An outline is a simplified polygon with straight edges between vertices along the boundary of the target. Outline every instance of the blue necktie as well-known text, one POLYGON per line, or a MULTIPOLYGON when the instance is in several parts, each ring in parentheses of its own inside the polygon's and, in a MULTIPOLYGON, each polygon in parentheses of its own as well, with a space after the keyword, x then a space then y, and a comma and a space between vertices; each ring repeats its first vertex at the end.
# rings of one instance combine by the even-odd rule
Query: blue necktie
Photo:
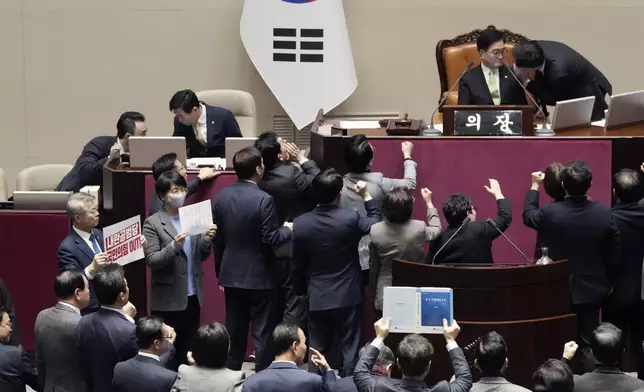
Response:
POLYGON ((90 242, 91 240, 93 250, 95 254, 102 253, 102 251, 99 246, 96 240, 96 238, 94 234, 91 234, 90 237, 90 242))

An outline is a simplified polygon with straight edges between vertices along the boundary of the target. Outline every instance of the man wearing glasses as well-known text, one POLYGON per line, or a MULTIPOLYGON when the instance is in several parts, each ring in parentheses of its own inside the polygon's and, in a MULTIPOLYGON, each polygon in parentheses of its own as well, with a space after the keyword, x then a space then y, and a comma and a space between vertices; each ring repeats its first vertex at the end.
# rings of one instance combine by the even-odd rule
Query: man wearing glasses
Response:
POLYGON ((37 372, 26 353, 21 346, 13 346, 9 345, 12 332, 12 326, 8 309, 0 308, 0 391, 5 392, 14 392, 25 391, 25 384, 37 391, 41 390, 37 372))
POLYGON ((526 105, 527 101, 525 93, 522 87, 510 73, 511 72, 504 63, 504 56, 507 52, 503 34, 491 26, 481 32, 477 40, 477 47, 481 60, 481 64, 465 73, 459 84, 458 105, 526 105))

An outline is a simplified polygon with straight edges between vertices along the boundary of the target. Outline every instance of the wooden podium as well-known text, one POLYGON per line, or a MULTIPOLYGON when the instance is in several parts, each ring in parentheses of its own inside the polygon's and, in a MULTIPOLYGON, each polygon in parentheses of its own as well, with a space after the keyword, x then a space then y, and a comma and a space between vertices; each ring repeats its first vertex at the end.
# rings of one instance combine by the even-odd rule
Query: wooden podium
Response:
MULTIPOLYGON (((432 287, 446 287, 454 289, 454 317, 462 328, 458 341, 460 347, 465 347, 487 332, 495 331, 501 334, 507 343, 509 364, 506 376, 509 381, 532 389, 532 374, 541 363, 550 358, 561 358, 564 344, 576 338, 577 324, 576 316, 570 313, 569 268, 567 260, 541 266, 531 265, 495 265, 467 266, 429 265, 399 260, 395 260, 392 267, 393 286, 432 287)), ((442 335, 425 335, 434 345, 435 352, 427 381, 430 386, 441 380, 450 380, 453 371, 442 335)), ((387 345, 394 350, 405 335, 392 333, 387 340, 387 345)), ((472 369, 474 380, 478 378, 477 370, 472 369)))

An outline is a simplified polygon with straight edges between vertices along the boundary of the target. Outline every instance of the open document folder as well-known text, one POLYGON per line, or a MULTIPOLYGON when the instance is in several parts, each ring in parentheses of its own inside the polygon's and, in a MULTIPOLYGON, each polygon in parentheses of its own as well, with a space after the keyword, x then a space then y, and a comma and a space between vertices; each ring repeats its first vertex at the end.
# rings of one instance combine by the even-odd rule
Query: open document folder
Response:
POLYGON ((390 331, 396 333, 412 333, 443 334, 443 319, 447 319, 449 326, 453 320, 453 290, 449 288, 433 288, 427 287, 423 288, 409 287, 385 287, 383 302, 383 317, 391 319, 390 331))

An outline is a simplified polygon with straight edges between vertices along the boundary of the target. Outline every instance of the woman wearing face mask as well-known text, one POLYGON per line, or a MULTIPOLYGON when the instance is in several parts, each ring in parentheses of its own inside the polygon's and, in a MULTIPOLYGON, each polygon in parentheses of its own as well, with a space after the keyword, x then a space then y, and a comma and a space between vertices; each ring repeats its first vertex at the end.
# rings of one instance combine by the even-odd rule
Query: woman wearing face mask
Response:
POLYGON ((182 232, 178 209, 183 206, 187 191, 187 184, 185 178, 175 170, 162 173, 156 181, 155 190, 164 204, 160 211, 147 218, 143 226, 143 233, 148 243, 145 253, 146 263, 151 270, 151 279, 150 298, 152 314, 162 317, 166 323, 174 328, 177 336, 175 343, 176 353, 168 367, 176 371, 179 365, 186 362, 186 355, 199 327, 200 321, 200 309, 203 304, 203 274, 201 263, 208 258, 216 229, 215 225, 211 226, 209 231, 203 234, 188 236, 182 232))

